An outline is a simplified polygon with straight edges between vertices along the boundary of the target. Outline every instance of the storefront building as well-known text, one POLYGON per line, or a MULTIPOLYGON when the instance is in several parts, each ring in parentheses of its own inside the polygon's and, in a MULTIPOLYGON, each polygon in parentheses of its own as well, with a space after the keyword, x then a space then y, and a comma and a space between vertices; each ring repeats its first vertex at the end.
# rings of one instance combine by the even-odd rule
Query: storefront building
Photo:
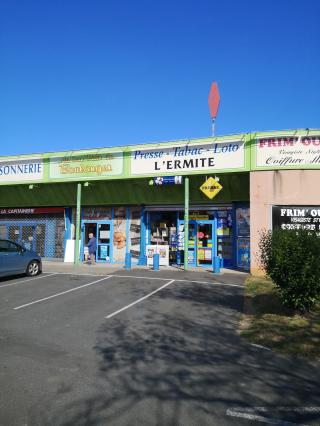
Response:
POLYGON ((221 137, 112 148, 106 148, 0 158, 0 238, 7 238, 24 244, 45 258, 71 261, 78 260, 75 240, 79 242, 79 260, 84 261, 89 232, 93 232, 98 241, 97 262, 123 264, 127 253, 131 253, 133 263, 142 264, 151 263, 154 251, 160 253, 160 264, 181 264, 185 262, 185 232, 187 216, 188 252, 187 257, 189 266, 212 268, 217 257, 224 267, 241 269, 257 273, 259 269, 256 255, 258 250, 259 232, 263 229, 272 229, 273 222, 281 226, 304 226, 309 224, 307 220, 311 216, 311 231, 320 232, 320 224, 314 219, 320 205, 320 196, 317 186, 320 176, 320 130, 297 130, 290 131, 232 135, 221 137), (212 200, 201 190, 211 176, 222 188, 212 200), (303 212, 293 222, 295 210, 289 211, 304 206, 305 222, 301 220, 303 212), (286 216, 286 224, 276 219, 277 211, 286 216), (188 212, 186 217, 186 185, 189 181, 188 212))

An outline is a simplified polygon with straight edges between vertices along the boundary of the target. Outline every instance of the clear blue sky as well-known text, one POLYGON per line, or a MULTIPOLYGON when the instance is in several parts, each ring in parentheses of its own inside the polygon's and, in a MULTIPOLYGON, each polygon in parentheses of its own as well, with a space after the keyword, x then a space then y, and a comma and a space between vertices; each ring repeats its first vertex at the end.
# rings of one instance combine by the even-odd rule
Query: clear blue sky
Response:
POLYGON ((258 130, 273 130, 320 127, 320 0, 228 0, 163 0, 159 1, 143 0, 47 0, 0 0, 0 155, 101 147, 210 136, 211 128, 207 99, 211 82, 217 80, 220 89, 221 101, 215 134, 220 135, 258 130))

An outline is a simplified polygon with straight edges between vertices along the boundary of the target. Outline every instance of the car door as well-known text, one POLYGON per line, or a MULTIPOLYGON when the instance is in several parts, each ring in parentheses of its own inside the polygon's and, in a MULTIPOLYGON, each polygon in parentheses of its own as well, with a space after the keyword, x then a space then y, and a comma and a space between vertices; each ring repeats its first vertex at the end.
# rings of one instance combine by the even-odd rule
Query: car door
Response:
POLYGON ((21 247, 12 242, 5 240, 0 240, 0 262, 1 274, 5 275, 22 272, 24 271, 26 266, 24 256, 23 258, 21 247))
POLYGON ((5 275, 7 272, 7 265, 6 261, 7 257, 6 253, 7 251, 7 246, 6 241, 2 240, 0 240, 0 276, 3 275, 5 275))

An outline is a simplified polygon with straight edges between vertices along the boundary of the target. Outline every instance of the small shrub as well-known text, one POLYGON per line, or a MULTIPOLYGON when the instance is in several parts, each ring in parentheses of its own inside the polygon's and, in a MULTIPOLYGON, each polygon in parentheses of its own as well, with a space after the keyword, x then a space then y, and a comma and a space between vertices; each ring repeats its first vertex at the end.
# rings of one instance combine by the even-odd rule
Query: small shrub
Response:
POLYGON ((278 288, 282 302, 285 306, 303 311, 309 310, 320 297, 320 238, 306 231, 292 231, 277 229, 272 232, 268 231, 261 232, 259 246, 259 261, 267 276, 269 276, 278 288))

